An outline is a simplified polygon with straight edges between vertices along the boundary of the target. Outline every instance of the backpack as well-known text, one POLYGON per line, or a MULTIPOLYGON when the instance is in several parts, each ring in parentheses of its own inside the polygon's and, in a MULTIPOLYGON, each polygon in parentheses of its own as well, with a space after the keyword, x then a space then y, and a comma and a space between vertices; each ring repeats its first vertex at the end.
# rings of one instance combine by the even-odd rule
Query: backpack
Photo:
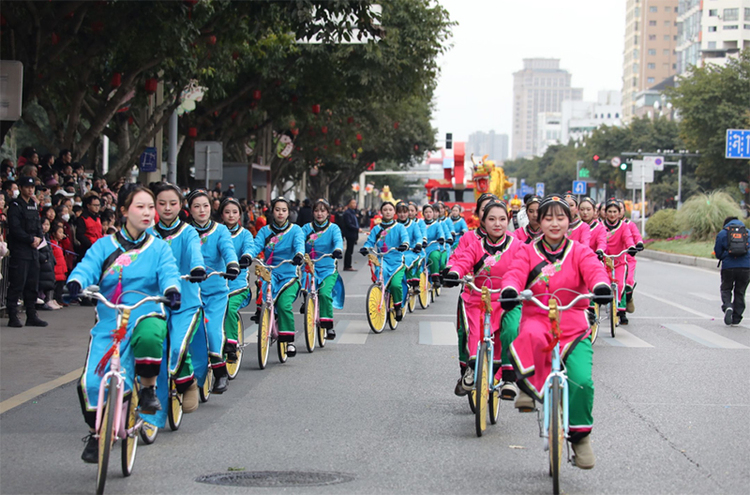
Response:
POLYGON ((726 226, 728 237, 728 245, 727 250, 729 255, 734 257, 745 256, 748 252, 747 246, 748 238, 748 231, 744 225, 732 225, 727 227, 726 226))

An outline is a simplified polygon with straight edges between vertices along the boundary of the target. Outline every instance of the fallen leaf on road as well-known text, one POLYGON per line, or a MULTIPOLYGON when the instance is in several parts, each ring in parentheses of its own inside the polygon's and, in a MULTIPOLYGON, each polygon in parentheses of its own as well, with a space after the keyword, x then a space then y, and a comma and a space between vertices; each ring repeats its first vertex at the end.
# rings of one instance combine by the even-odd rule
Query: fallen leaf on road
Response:
POLYGON ((524 446, 516 445, 510 445, 509 448, 514 449, 525 449, 525 447, 524 446))
POLYGON ((233 471, 245 471, 245 468, 243 467, 230 467, 229 466, 228 471, 232 472, 233 471))

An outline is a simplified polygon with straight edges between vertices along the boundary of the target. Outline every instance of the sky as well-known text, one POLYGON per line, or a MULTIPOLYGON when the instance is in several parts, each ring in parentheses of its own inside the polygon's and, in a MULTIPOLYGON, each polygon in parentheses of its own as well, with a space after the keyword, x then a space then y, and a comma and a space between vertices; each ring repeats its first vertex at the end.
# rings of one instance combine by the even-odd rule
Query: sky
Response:
POLYGON ((477 131, 505 133, 511 142, 513 84, 512 73, 523 69, 523 58, 560 58, 560 67, 572 73, 572 87, 584 87, 584 101, 595 101, 599 90, 621 90, 625 21, 625 0, 437 0, 459 24, 453 28, 452 47, 440 59, 441 72, 436 93, 432 125, 438 129, 438 139, 443 140, 446 132, 452 132, 454 141, 466 141, 471 133, 477 131))

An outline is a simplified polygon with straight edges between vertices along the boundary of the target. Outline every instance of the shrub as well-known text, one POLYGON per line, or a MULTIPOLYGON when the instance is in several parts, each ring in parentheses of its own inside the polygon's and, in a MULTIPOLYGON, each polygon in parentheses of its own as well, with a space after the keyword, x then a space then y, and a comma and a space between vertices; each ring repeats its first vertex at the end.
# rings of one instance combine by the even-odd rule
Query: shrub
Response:
POLYGON ((647 220, 646 227, 646 232, 649 237, 655 239, 665 239, 674 237, 681 231, 676 220, 677 209, 663 209, 656 212, 647 220))
POLYGON ((707 240, 715 236, 723 227, 724 218, 732 216, 741 217, 741 209, 731 196, 722 191, 714 191, 707 194, 700 193, 693 196, 688 199, 676 216, 678 226, 682 230, 690 230, 691 240, 707 240))

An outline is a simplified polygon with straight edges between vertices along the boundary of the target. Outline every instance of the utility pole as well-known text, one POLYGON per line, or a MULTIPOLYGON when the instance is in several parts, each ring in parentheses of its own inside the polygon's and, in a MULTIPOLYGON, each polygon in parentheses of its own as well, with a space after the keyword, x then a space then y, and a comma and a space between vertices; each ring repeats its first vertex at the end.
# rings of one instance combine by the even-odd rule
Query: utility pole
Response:
POLYGON ((678 161, 664 161, 665 166, 678 166, 678 189, 676 198, 677 202, 677 209, 680 209, 683 203, 682 190, 682 171, 683 159, 689 157, 700 157, 701 155, 699 151, 691 152, 688 150, 658 150, 655 152, 643 152, 641 149, 636 152, 621 152, 620 156, 629 156, 636 157, 653 156, 678 157, 678 161))

